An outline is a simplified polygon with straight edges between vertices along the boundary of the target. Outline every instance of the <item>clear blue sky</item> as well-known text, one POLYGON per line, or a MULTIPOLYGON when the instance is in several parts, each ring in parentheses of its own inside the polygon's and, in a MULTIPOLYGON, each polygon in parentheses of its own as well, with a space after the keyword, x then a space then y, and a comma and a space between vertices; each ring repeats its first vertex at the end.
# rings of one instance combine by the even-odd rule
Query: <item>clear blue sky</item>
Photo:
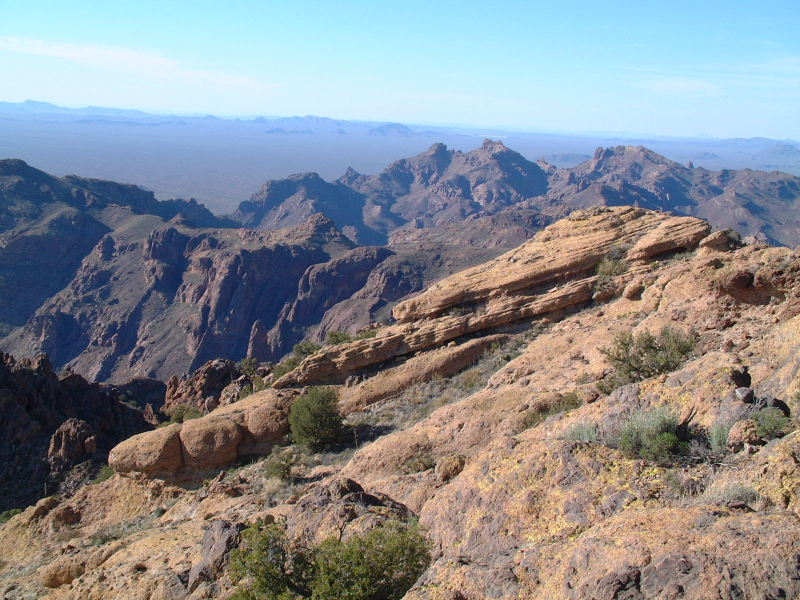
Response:
POLYGON ((171 112, 234 115, 322 115, 342 118, 427 123, 454 123, 554 131, 622 131, 671 135, 756 136, 800 139, 800 4, 799 0, 634 2, 532 1, 323 1, 98 1, 0 0, 0 101, 35 99, 70 106, 98 105, 171 112))

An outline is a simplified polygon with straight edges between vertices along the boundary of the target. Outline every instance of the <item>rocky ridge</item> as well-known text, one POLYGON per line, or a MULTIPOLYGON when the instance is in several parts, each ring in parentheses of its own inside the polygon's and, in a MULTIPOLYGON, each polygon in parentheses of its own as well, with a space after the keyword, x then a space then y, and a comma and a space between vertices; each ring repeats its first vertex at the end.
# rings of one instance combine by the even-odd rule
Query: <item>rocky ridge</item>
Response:
POLYGON ((395 161, 378 175, 364 175, 351 170, 332 183, 308 173, 268 182, 230 218, 216 217, 193 201, 155 199, 152 194, 134 186, 74 177, 55 178, 14 159, 0 164, 0 291, 13 300, 0 306, 0 349, 21 357, 45 351, 58 369, 67 365, 90 379, 120 383, 135 377, 166 379, 188 373, 215 358, 277 361, 305 338, 321 342, 331 330, 353 334, 373 322, 390 320, 393 305, 442 277, 483 262, 530 239, 538 230, 580 208, 609 205, 631 205, 706 218, 715 228, 728 227, 773 242, 792 244, 800 241, 798 177, 752 171, 712 171, 681 165, 638 146, 599 149, 593 158, 568 170, 529 161, 500 142, 488 140, 471 152, 452 151, 439 143, 415 157, 395 161))
POLYGON ((52 598, 225 598, 233 591, 223 558, 239 525, 261 518, 283 521, 293 537, 322 539, 332 532, 373 526, 388 515, 417 515, 431 541, 434 563, 405 597, 417 599, 537 598, 546 599, 792 597, 800 593, 795 547, 800 541, 796 432, 716 461, 697 459, 666 465, 633 457, 602 442, 572 440, 569 432, 579 425, 605 431, 635 412, 665 405, 682 415, 694 414, 693 424, 707 433, 717 423, 748 414, 747 398, 777 396, 796 415, 800 388, 800 256, 791 249, 739 244, 735 235, 711 230, 702 220, 625 207, 583 211, 544 230, 535 239, 499 258, 446 279, 394 308, 399 323, 378 332, 375 338, 322 349, 284 377, 281 389, 258 393, 192 421, 130 438, 114 449, 110 461, 123 474, 56 500, 40 502, 0 527, 0 542, 9 547, 2 581, 9 598, 32 597, 50 586, 52 598), (521 339, 522 350, 460 400, 442 405, 335 459, 302 467, 294 486, 285 487, 266 476, 261 462, 226 473, 218 470, 241 456, 263 454, 280 441, 290 400, 305 384, 337 384, 342 408, 355 419, 381 426, 381 415, 420 402, 414 387, 398 398, 385 394, 407 376, 441 377, 433 367, 427 375, 420 366, 456 356, 452 372, 462 368, 457 355, 483 343, 484 354, 506 339, 521 339), (658 331, 666 325, 700 334, 695 353, 677 370, 602 394, 595 387, 610 369, 602 352, 619 331, 658 331), (628 261, 628 269, 598 284, 595 266, 612 251, 628 261), (740 395, 743 367, 749 367, 751 394, 740 395), (581 400, 574 409, 556 410, 570 394, 581 400), (201 555, 211 546, 222 548, 209 563, 201 555), (342 365, 345 382, 330 365, 342 365))

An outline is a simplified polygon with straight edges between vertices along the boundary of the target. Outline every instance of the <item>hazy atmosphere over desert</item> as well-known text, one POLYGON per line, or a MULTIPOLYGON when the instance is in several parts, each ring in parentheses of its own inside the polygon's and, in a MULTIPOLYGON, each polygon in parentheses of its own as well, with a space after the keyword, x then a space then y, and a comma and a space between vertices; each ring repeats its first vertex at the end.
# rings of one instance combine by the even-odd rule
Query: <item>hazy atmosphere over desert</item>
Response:
POLYGON ((0 2, 0 490, 0 597, 4 600, 771 600, 800 598, 800 37, 800 5, 784 0, 639 3, 485 1, 380 3, 357 1, 118 2, 0 2))

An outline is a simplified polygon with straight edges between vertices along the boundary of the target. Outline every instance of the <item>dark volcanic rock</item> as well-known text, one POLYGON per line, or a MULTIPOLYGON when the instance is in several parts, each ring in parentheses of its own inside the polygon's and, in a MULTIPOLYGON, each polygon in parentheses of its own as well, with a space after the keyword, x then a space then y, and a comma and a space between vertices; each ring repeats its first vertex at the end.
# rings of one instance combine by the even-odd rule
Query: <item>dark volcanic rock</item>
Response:
POLYGON ((169 415, 177 406, 194 407, 205 413, 219 405, 219 399, 223 389, 234 380, 241 376, 241 373, 233 361, 222 359, 208 361, 188 377, 181 378, 174 376, 168 380, 163 411, 169 415))
POLYGON ((77 374, 70 373, 60 378, 54 373, 47 357, 43 355, 17 361, 9 355, 3 353, 0 357, 0 411, 4 415, 0 430, 0 510, 28 505, 40 498, 56 491, 58 484, 69 469, 88 458, 103 459, 111 448, 121 440, 150 428, 139 411, 119 402, 116 392, 97 384, 91 384, 77 374))

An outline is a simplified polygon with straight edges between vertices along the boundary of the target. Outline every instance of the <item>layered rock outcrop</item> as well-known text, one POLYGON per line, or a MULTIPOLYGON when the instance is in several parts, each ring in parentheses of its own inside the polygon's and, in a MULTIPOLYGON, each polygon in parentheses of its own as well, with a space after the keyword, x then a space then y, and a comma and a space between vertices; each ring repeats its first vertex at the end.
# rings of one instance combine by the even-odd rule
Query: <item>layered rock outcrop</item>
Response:
POLYGON ((597 265, 614 248, 629 248, 621 253, 631 266, 623 282, 648 270, 644 263, 676 252, 694 249, 710 231, 709 225, 702 220, 686 217, 672 217, 666 214, 626 207, 622 208, 600 208, 578 213, 545 229, 532 240, 492 261, 464 271, 430 286, 425 292, 394 307, 393 313, 400 325, 381 329, 375 338, 324 349, 305 360, 299 367, 276 382, 276 387, 314 383, 341 383, 345 377, 387 360, 425 350, 464 336, 482 333, 530 319, 556 315, 587 305, 595 294, 597 265))

